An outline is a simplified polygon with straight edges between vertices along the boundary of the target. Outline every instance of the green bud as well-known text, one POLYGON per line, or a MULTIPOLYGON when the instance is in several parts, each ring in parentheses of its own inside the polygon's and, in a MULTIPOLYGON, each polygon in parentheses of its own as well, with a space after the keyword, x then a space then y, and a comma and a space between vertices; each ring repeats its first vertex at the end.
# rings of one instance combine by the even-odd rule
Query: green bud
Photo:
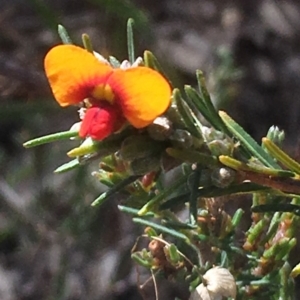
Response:
POLYGON ((230 155, 232 152, 232 148, 233 150, 232 144, 230 143, 226 140, 215 140, 208 143, 207 144, 212 154, 216 156, 225 155, 230 155))
POLYGON ((273 142, 278 145, 281 145, 285 137, 285 135, 284 131, 279 129, 279 127, 275 126, 271 126, 269 130, 268 129, 267 138, 269 139, 273 142))
POLYGON ((222 132, 209 127, 203 126, 201 130, 202 130, 202 134, 204 137, 206 141, 206 142, 210 142, 216 140, 222 140, 226 139, 226 135, 222 132))

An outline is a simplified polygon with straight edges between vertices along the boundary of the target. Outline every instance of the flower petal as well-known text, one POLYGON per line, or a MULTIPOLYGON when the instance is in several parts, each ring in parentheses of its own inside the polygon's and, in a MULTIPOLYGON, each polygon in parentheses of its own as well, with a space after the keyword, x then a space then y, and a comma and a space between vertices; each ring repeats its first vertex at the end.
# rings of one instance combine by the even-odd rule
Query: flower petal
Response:
POLYGON ((124 70, 120 69, 114 70, 113 74, 109 77, 107 82, 111 87, 116 97, 116 100, 121 107, 124 115, 129 122, 136 128, 142 128, 152 123, 154 119, 164 113, 170 104, 171 92, 170 86, 166 79, 158 72, 146 67, 135 67, 124 70))
POLYGON ((91 137, 93 139, 98 140, 102 140, 111 134, 115 131, 120 129, 120 127, 124 124, 124 120, 122 117, 120 112, 117 107, 105 104, 101 107, 97 106, 89 108, 86 112, 80 127, 79 136, 83 138, 87 137, 91 137))
POLYGON ((95 56, 84 49, 73 45, 60 45, 51 49, 46 55, 44 63, 45 70, 53 93, 55 98, 61 106, 65 106, 79 103, 85 98, 89 97, 92 90, 95 86, 106 82, 108 77, 110 76, 113 70, 110 66, 98 60, 95 56))

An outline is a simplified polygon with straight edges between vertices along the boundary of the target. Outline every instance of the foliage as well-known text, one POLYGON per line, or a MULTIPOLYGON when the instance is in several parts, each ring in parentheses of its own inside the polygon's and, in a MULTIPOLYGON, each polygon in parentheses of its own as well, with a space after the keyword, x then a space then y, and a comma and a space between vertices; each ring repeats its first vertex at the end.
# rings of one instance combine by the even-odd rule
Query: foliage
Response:
MULTIPOLYGON (((297 267, 292 271, 289 262, 290 253, 296 244, 295 233, 300 221, 300 165, 281 149, 285 133, 272 126, 260 145, 238 124, 225 111, 217 111, 213 105, 202 73, 199 69, 196 73, 198 88, 186 85, 182 91, 172 86, 172 104, 165 113, 144 129, 138 129, 131 126, 100 141, 88 139, 79 140, 79 146, 69 151, 68 156, 73 159, 56 169, 56 173, 66 172, 96 160, 100 161, 100 169, 93 172, 93 176, 109 188, 91 203, 94 207, 102 205, 118 194, 122 199, 118 209, 133 216, 133 221, 145 227, 144 234, 138 238, 132 252, 132 260, 151 271, 154 277, 162 274, 170 280, 186 281, 192 291, 203 281, 204 275, 214 266, 225 268, 234 276, 237 287, 237 299, 262 299, 293 299, 293 277, 298 274, 297 267), (226 211, 234 196, 246 194, 252 197, 252 223, 243 233, 241 229, 244 212, 240 207, 231 215, 226 211), (139 242, 142 238, 148 240, 148 247, 140 249, 139 242)), ((61 132, 35 139, 25 143, 24 147, 32 147, 51 142, 79 137, 75 128, 69 131, 61 132)), ((166 75, 152 52, 146 51, 143 58, 144 65, 166 75)), ((133 23, 130 19, 128 25, 128 56, 131 63, 135 61, 132 27, 133 23)), ((59 32, 63 42, 70 42, 69 36, 61 25, 59 32)), ((92 46, 86 34, 83 45, 90 50, 92 46)), ((114 66, 121 65, 116 58, 110 56, 110 63, 114 66)))

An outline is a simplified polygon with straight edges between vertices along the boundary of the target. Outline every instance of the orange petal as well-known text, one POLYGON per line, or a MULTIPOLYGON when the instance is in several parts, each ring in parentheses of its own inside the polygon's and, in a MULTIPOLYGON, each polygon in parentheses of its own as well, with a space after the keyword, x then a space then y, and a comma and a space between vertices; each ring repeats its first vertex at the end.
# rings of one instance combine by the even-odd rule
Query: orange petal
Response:
POLYGON ((124 70, 120 69, 116 69, 108 79, 108 83, 111 87, 118 102, 122 109, 123 114, 132 125, 137 128, 142 128, 152 123, 155 118, 164 113, 170 104, 171 90, 170 86, 166 79, 159 73, 147 67, 136 67, 124 70))
POLYGON ((53 93, 55 98, 61 106, 65 106, 79 103, 85 98, 89 97, 94 87, 99 84, 105 83, 112 72, 112 68, 104 63, 99 61, 95 56, 84 49, 73 45, 60 45, 51 49, 46 55, 44 63, 45 70, 53 93))

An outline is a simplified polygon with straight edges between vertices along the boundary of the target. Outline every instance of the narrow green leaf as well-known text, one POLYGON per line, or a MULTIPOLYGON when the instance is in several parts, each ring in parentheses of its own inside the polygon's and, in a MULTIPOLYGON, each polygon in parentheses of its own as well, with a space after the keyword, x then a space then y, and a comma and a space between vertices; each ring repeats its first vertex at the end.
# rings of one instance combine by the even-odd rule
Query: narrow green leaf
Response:
MULTIPOLYGON (((246 182, 241 184, 236 185, 232 185, 225 188, 210 187, 202 188, 198 189, 197 194, 198 197, 202 197, 206 198, 224 196, 228 195, 243 194, 250 194, 256 191, 267 191, 272 189, 248 182, 246 182)), ((166 210, 188 202, 189 200, 189 192, 183 192, 183 193, 174 197, 170 198, 166 201, 162 203, 159 208, 161 210, 166 210)))
POLYGON ((121 64, 118 59, 113 56, 109 56, 109 62, 112 66, 114 68, 118 68, 122 65, 121 64))
POLYGON ((195 118, 192 114, 186 103, 184 101, 179 90, 180 89, 175 88, 173 91, 173 95, 172 96, 174 99, 177 105, 178 110, 184 121, 191 134, 198 138, 202 139, 202 136, 200 132, 200 129, 196 127, 194 118, 195 118))
POLYGON ((237 226, 239 226, 241 220, 243 215, 244 215, 244 210, 240 208, 238 208, 234 214, 232 218, 232 226, 234 230, 237 226))
MULTIPOLYGON (((278 229, 278 226, 281 221, 282 213, 278 211, 277 210, 274 214, 274 211, 268 211, 273 215, 271 220, 267 231, 264 235, 261 240, 261 244, 263 245, 273 238, 276 233, 278 229)), ((255 206, 250 209, 252 209, 256 210, 256 206, 255 206)), ((262 205, 257 205, 257 207, 260 206, 262 205)), ((255 212, 253 210, 251 211, 255 212)), ((275 205, 276 207, 276 204, 275 205)))
POLYGON ((270 280, 268 278, 264 277, 262 278, 264 279, 258 280, 250 280, 236 281, 237 286, 245 287, 246 286, 270 286, 271 284, 270 280))
POLYGON ((159 194, 153 198, 147 203, 139 210, 138 215, 142 216, 155 209, 160 204, 158 203, 162 201, 166 198, 172 193, 184 184, 186 183, 187 176, 181 176, 180 178, 175 181, 176 182, 169 187, 159 192, 159 194))
POLYGON ((176 264, 182 261, 182 257, 179 252, 177 247, 173 244, 171 244, 165 248, 168 254, 168 258, 169 257, 171 263, 176 264))
POLYGON ((62 165, 56 169, 55 168, 54 173, 63 173, 74 169, 78 167, 79 165, 80 167, 80 163, 78 159, 73 159, 75 160, 72 160, 62 165))
POLYGON ((217 123, 215 122, 214 118, 211 117, 210 113, 207 108, 203 100, 197 92, 197 91, 190 86, 189 85, 185 85, 184 87, 185 93, 187 97, 187 101, 190 105, 191 106, 196 106, 194 107, 198 110, 198 114, 200 112, 203 116, 213 127, 217 129, 219 127, 217 123))
POLYGON ((172 87, 172 84, 167 75, 164 71, 162 67, 156 58, 153 53, 147 50, 145 51, 144 52, 144 57, 143 55, 144 61, 145 66, 153 69, 157 71, 163 75, 169 82, 172 87))
POLYGON ((131 176, 124 179, 124 180, 117 184, 113 187, 107 191, 103 193, 97 198, 92 202, 91 206, 93 206, 93 207, 101 205, 112 196, 116 194, 116 193, 120 191, 128 185, 132 183, 140 177, 141 176, 131 176))
POLYGON ((180 194, 170 198, 164 202, 159 206, 159 210, 166 210, 174 208, 179 206, 187 202, 188 202, 188 200, 189 192, 184 192, 180 194))
POLYGON ((290 212, 300 216, 300 206, 288 203, 274 203, 270 204, 258 205, 251 208, 252 211, 255 212, 262 213, 266 213, 271 212, 269 213, 280 212, 290 212))
POLYGON ((251 194, 256 191, 266 191, 271 190, 270 188, 262 186, 250 182, 246 182, 241 184, 236 185, 232 185, 225 188, 216 188, 214 187, 202 188, 198 190, 198 196, 201 197, 216 197, 228 195, 239 194, 251 194))
POLYGON ((89 138, 84 141, 80 146, 75 148, 71 150, 67 153, 69 157, 84 156, 82 155, 92 154, 96 153, 98 157, 104 157, 117 151, 121 148, 120 147, 125 135, 126 136, 132 131, 126 131, 126 129, 121 132, 117 134, 115 134, 101 141, 96 141, 89 138))
POLYGON ((62 40, 63 44, 73 44, 71 39, 67 31, 64 26, 63 27, 60 23, 58 26, 58 33, 61 40, 62 40))
POLYGON ((106 186, 106 187, 111 188, 115 185, 114 184, 110 179, 106 178, 100 178, 99 181, 101 183, 106 186))
POLYGON ((143 267, 149 269, 151 269, 152 265, 152 262, 148 260, 141 257, 139 253, 132 253, 131 255, 131 259, 138 264, 143 267))
POLYGON ((134 20, 131 18, 129 18, 127 22, 127 39, 128 55, 129 61, 132 65, 135 61, 135 49, 134 45, 133 30, 134 20))
POLYGON ((145 219, 139 218, 133 218, 133 222, 137 223, 142 225, 151 227, 158 231, 162 232, 183 240, 189 243, 189 238, 185 235, 177 231, 158 224, 145 219))
POLYGON ((64 131, 66 132, 61 132, 48 135, 41 137, 36 138, 26 142, 22 145, 26 148, 29 148, 45 144, 61 140, 65 140, 74 137, 78 137, 78 132, 72 131, 64 131))
POLYGON ((206 86, 205 79, 205 78, 202 71, 197 69, 196 74, 197 80, 200 93, 200 97, 202 98, 205 105, 210 116, 210 121, 213 126, 213 123, 216 129, 221 131, 227 134, 229 134, 229 132, 226 126, 221 118, 218 114, 218 112, 214 106, 211 100, 211 98, 206 86))
POLYGON ((88 140, 82 143, 79 147, 74 148, 69 151, 68 151, 67 155, 71 158, 77 157, 78 156, 82 156, 93 153, 96 153, 97 151, 100 147, 100 143, 92 141, 88 143, 84 143, 88 140))
POLYGON ((250 153, 256 157, 263 163, 267 166, 272 168, 281 169, 281 168, 273 159, 268 153, 263 150, 263 149, 245 130, 223 111, 220 111, 219 114, 229 130, 241 143, 250 153))
POLYGON ((297 173, 298 174, 300 174, 300 164, 296 161, 293 159, 282 150, 273 142, 269 139, 268 138, 264 138, 263 137, 262 142, 264 146, 267 150, 276 160, 280 162, 286 167, 290 170, 291 170, 297 173))
POLYGON ((275 169, 249 163, 245 163, 235 159, 229 156, 224 155, 220 155, 222 156, 219 156, 219 161, 226 166, 227 166, 233 169, 243 171, 249 171, 261 174, 262 175, 277 177, 295 177, 295 173, 288 171, 280 169, 275 169))
MULTIPOLYGON (((131 207, 120 205, 118 205, 118 209, 122 212, 123 212, 133 215, 138 216, 138 214, 139 210, 131 207)), ((144 216, 147 217, 152 217, 155 215, 152 213, 148 213, 144 216)))
POLYGON ((199 227, 196 224, 194 225, 187 223, 183 223, 178 221, 174 221, 164 220, 164 219, 160 222, 162 222, 162 224, 168 227, 170 227, 177 230, 180 229, 184 229, 189 230, 196 229, 199 227))
POLYGON ((93 52, 93 48, 92 43, 88 34, 84 33, 83 35, 82 33, 82 41, 85 49, 89 52, 93 54, 94 50, 93 52))
POLYGON ((265 229, 268 223, 268 221, 266 218, 262 218, 264 219, 261 219, 250 228, 247 233, 246 243, 248 243, 251 245, 253 245, 258 239, 262 234, 262 233, 265 229))

